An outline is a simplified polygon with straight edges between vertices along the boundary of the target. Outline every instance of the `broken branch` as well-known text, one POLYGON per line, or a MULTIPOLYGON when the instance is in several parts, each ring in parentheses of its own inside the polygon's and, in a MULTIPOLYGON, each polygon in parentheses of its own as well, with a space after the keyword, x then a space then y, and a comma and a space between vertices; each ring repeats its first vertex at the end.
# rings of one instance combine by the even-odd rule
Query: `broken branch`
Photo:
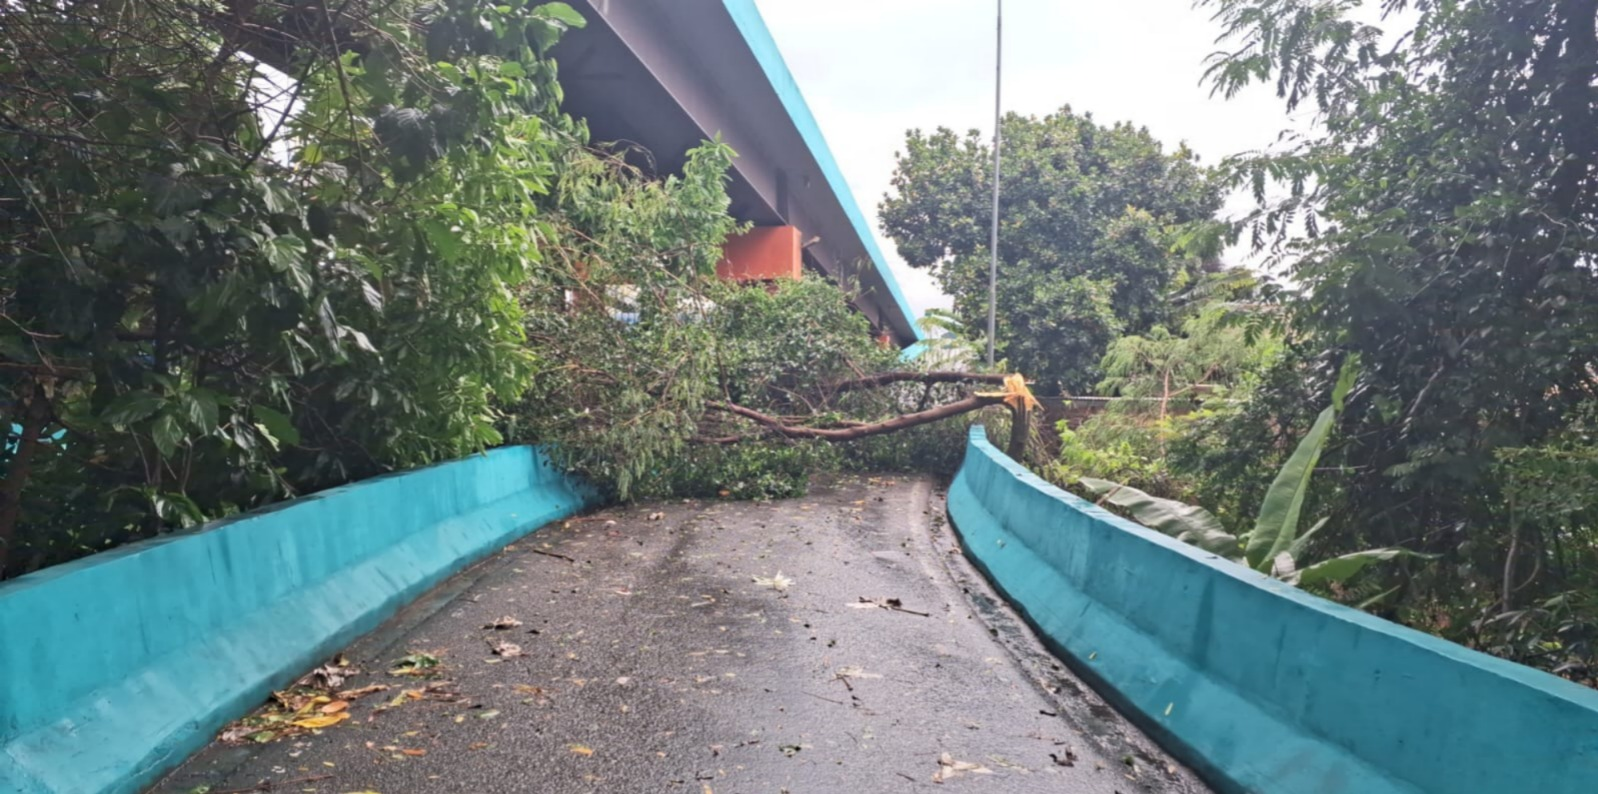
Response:
MULTIPOLYGON (((767 433, 789 438, 810 438, 837 442, 851 441, 905 429, 946 419, 993 405, 1004 404, 1005 398, 1001 395, 975 395, 923 411, 898 416, 884 421, 843 428, 819 428, 787 424, 780 419, 737 404, 718 402, 706 402, 707 409, 723 412, 747 419, 763 427, 767 433)), ((734 443, 730 440, 713 439, 713 443, 734 443)), ((738 437, 742 441, 752 437, 738 437)))

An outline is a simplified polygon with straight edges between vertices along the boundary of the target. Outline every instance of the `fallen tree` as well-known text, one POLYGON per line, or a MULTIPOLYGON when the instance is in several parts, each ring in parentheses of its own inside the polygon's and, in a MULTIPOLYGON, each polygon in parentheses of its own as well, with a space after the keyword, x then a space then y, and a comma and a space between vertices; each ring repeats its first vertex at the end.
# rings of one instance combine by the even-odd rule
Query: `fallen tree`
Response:
MULTIPOLYGON (((921 370, 873 342, 867 320, 850 308, 849 291, 814 277, 759 290, 714 281, 657 283, 627 291, 633 298, 623 306, 581 304, 566 316, 538 315, 528 335, 554 356, 531 396, 510 412, 523 427, 514 437, 555 443, 566 462, 627 498, 640 489, 651 495, 675 491, 648 483, 708 460, 697 479, 746 482, 766 476, 760 459, 781 460, 787 482, 806 472, 837 465, 948 470, 964 448, 964 424, 986 408, 1007 407, 1013 417, 1034 405, 1021 376, 945 369, 921 370), (686 304, 708 307, 694 317, 672 308, 686 304), (637 321, 626 325, 613 318, 623 310, 637 321)), ((599 270, 612 247, 577 253, 599 270)), ((1024 416, 1010 423, 1022 438, 1029 428, 1024 416)))

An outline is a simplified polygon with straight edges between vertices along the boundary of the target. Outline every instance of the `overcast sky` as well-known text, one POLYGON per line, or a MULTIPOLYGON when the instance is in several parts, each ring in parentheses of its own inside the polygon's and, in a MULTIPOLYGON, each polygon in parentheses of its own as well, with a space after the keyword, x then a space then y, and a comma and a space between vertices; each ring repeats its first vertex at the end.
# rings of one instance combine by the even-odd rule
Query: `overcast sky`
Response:
MULTIPOLYGON (((995 0, 757 0, 758 6, 819 123, 861 207, 876 225, 876 208, 887 189, 906 129, 946 126, 962 131, 975 128, 992 135, 995 0)), ((1219 31, 1205 10, 1194 10, 1189 0, 1011 0, 1005 2, 1004 109, 1039 116, 1068 104, 1104 123, 1126 120, 1145 127, 1171 147, 1183 140, 1209 164, 1231 153, 1269 146, 1284 127, 1296 126, 1269 91, 1262 90, 1232 99, 1212 98, 1199 79, 1219 31)), ((879 242, 915 311, 950 304, 928 274, 905 266, 890 241, 876 228, 879 242)))

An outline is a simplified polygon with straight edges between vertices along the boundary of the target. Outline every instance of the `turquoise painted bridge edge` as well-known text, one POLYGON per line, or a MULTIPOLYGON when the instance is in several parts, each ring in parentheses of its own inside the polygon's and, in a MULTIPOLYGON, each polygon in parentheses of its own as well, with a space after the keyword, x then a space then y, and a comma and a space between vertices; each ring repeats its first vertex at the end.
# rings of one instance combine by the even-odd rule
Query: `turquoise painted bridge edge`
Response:
POLYGON ((216 730, 380 622, 437 582, 528 532, 579 510, 592 498, 589 492, 549 466, 541 452, 517 446, 442 465, 353 484, 178 535, 143 542, 0 584, 0 790, 11 794, 137 792, 206 743, 216 730))
POLYGON ((949 492, 948 509, 969 556, 1032 623, 1048 644, 1110 700, 1222 791, 1270 794, 1522 794, 1591 794, 1598 791, 1598 692, 1532 669, 1494 658, 1316 597, 1111 514, 1042 481, 992 447, 981 427, 973 428, 964 463, 949 492))

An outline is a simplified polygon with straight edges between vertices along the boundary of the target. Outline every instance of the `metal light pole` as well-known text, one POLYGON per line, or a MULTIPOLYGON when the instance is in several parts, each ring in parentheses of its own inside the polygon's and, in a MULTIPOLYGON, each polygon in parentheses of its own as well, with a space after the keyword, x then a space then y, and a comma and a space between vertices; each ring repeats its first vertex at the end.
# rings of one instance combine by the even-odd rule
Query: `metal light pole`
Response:
POLYGON ((1000 172, 1002 137, 1001 125, 1002 47, 1002 0, 997 0, 995 67, 995 105, 993 191, 990 245, 990 260, 987 333, 987 364, 990 369, 995 365, 996 307, 996 286, 998 259, 1000 172))

